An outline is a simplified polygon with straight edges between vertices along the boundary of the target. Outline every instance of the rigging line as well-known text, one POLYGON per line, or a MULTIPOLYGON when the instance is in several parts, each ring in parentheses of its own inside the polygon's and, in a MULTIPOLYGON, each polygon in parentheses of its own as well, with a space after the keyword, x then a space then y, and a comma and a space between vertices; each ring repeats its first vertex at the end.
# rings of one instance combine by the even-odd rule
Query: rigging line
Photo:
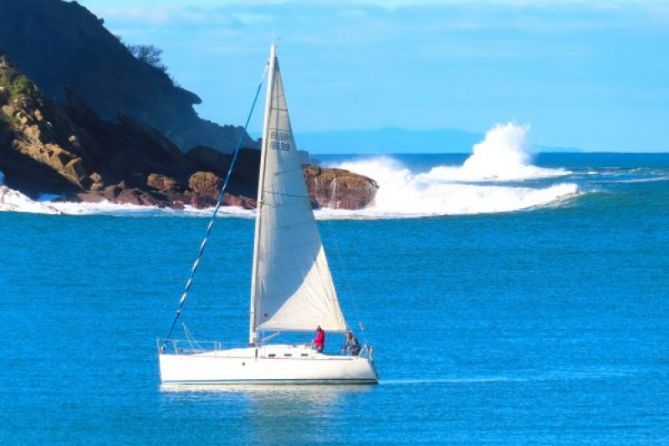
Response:
POLYGON ((262 74, 249 112, 235 150, 226 176, 217 198, 217 202, 206 230, 205 235, 201 243, 196 259, 193 264, 189 277, 185 284, 184 291, 180 298, 176 313, 168 333, 167 338, 169 339, 176 324, 184 308, 194 277, 199 265, 216 217, 221 206, 224 194, 230 180, 231 175, 240 151, 250 121, 262 87, 264 80, 268 70, 269 63, 266 64, 262 74))

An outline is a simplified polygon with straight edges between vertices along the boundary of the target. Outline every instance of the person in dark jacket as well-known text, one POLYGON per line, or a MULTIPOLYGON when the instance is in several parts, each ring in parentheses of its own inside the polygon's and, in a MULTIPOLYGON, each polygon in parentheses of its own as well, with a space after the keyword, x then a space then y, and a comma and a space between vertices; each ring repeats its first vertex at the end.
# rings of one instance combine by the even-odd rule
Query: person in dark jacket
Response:
POLYGON ((358 356, 361 350, 359 343, 356 337, 354 337, 352 331, 347 331, 345 341, 343 348, 344 353, 350 355, 354 356, 358 356))

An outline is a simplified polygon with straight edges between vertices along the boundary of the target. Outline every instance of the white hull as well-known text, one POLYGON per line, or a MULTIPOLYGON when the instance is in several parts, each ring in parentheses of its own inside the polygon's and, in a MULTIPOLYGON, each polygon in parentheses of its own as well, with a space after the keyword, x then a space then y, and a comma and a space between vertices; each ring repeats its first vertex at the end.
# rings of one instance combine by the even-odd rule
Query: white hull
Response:
POLYGON ((162 384, 347 384, 374 384, 379 381, 372 359, 367 357, 335 356, 318 353, 306 346, 278 345, 266 346, 225 350, 211 350, 196 352, 159 353, 160 376, 162 384))

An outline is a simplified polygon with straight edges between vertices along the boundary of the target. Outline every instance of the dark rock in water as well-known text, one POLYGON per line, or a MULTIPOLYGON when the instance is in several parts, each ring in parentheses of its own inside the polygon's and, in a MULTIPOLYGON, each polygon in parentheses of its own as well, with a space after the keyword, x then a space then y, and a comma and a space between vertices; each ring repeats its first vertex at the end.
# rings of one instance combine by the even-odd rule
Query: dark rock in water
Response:
POLYGON ((190 204, 195 207, 200 208, 210 207, 215 205, 221 187, 223 183, 223 179, 211 172, 196 172, 189 178, 188 185, 190 190, 189 197, 190 204))
MULTIPOLYGON (((215 206, 222 185, 224 180, 216 174, 209 172, 200 171, 193 174, 190 178, 188 183, 190 192, 186 195, 190 197, 190 205, 200 208, 215 206)), ((238 206, 247 209, 255 208, 256 204, 256 200, 247 197, 235 195, 226 192, 222 199, 222 205, 229 206, 238 206)))
MULTIPOLYGON (((241 195, 247 197, 257 197, 257 185, 260 160, 260 151, 252 149, 244 148, 240 150, 228 187, 228 191, 235 195, 241 195)), ((226 176, 232 160, 232 155, 227 154, 223 154, 209 147, 199 146, 192 149, 186 153, 187 159, 193 163, 198 170, 212 172, 222 178, 226 176)))
POLYGON ((343 169, 329 168, 324 168, 313 166, 304 167, 304 173, 312 203, 319 207, 325 207, 337 209, 361 209, 372 203, 379 185, 373 180, 367 177, 353 173, 343 169))
POLYGON ((222 200, 222 204, 228 206, 234 206, 241 207, 245 209, 255 209, 257 205, 256 199, 249 198, 225 193, 222 200))
POLYGON ((195 172, 189 179, 188 183, 190 190, 201 196, 210 198, 214 201, 218 196, 219 192, 223 183, 223 179, 211 172, 203 172, 195 172))
POLYGON ((61 197, 61 201, 75 201, 87 203, 96 203, 104 201, 109 201, 103 194, 97 193, 91 193, 83 192, 85 193, 69 194, 65 195, 61 197))
POLYGON ((184 185, 174 178, 169 176, 154 173, 150 173, 147 178, 147 186, 148 186, 159 191, 176 193, 177 192, 183 192, 185 189, 184 185))
POLYGON ((145 192, 135 188, 131 189, 126 189, 122 191, 116 197, 115 201, 119 204, 147 205, 152 206, 159 206, 159 201, 155 200, 152 196, 145 192))
POLYGON ((152 206, 162 208, 183 208, 183 202, 173 200, 166 194, 129 187, 123 181, 120 184, 109 186, 97 192, 86 192, 74 194, 66 194, 60 200, 68 201, 95 202, 108 201, 118 204, 128 204, 142 206, 152 206))

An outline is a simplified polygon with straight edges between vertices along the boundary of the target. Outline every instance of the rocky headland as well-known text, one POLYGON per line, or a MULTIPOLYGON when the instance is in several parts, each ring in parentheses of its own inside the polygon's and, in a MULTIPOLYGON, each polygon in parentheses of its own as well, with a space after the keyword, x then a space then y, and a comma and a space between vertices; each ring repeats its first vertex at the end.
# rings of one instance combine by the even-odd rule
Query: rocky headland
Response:
MULTIPOLYGON (((0 171, 4 172, 6 185, 33 198, 45 193, 61 195, 67 201, 102 201, 177 208, 189 205, 199 208, 213 206, 232 158, 231 152, 243 134, 243 146, 223 203, 248 208, 255 207, 259 161, 258 143, 245 134, 242 127, 222 126, 199 118, 192 106, 200 101, 195 94, 176 86, 162 65, 153 60, 140 57, 104 28, 103 21, 75 2, 56 0, 3 0, 0 4, 0 111, 0 171)), ((304 165, 304 172, 313 206, 358 209, 372 202, 378 187, 372 179, 343 170, 304 165)))
MULTIPOLYGON (((170 76, 159 58, 160 50, 149 45, 131 45, 124 42, 105 28, 104 21, 74 1, 52 0, 1 0, 0 5, 0 45, 7 57, 19 67, 23 73, 35 83, 46 97, 62 104, 68 100, 68 89, 72 90, 104 120, 115 121, 120 113, 156 129, 184 151, 199 144, 230 153, 235 147, 243 131, 243 127, 227 125, 222 126, 199 117, 192 105, 202 103, 198 95, 179 86, 170 76)), ((257 142, 245 135, 244 147, 257 147, 257 142)))

